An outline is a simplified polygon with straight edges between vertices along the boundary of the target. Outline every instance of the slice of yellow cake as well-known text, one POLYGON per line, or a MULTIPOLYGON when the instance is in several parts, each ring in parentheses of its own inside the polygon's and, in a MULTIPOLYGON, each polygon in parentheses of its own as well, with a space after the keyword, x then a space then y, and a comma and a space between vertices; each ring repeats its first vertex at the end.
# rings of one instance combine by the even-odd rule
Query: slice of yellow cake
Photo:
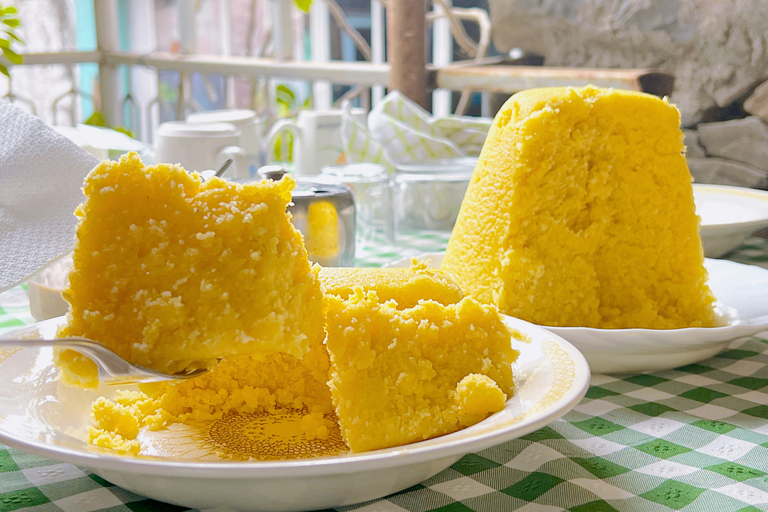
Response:
POLYGON ((326 294, 335 295, 346 298, 353 294, 356 287, 360 287, 364 290, 375 290, 380 301, 395 300, 400 308, 408 308, 417 305, 420 300, 433 300, 445 305, 459 302, 463 297, 462 291, 456 283, 442 272, 428 268, 425 263, 414 260, 410 268, 366 268, 330 267, 320 269, 319 276, 326 294))
POLYGON ((665 100, 638 92, 583 87, 527 90, 511 97, 498 113, 481 153, 440 269, 454 277, 464 292, 513 316, 542 325, 664 329, 715 325, 714 298, 708 287, 689 171, 686 164, 679 112, 665 100))
MULTIPOLYGON (((311 269, 300 233, 292 225, 286 210, 294 183, 291 179, 237 185, 214 177, 203 183, 198 174, 189 174, 180 167, 169 165, 145 166, 137 154, 128 154, 117 162, 105 161, 88 174, 84 187, 86 201, 76 210, 79 220, 73 266, 64 295, 71 308, 60 336, 80 336, 99 341, 132 363, 170 373, 197 366, 210 366, 222 357, 283 352, 299 358, 323 339, 322 293, 316 270, 311 269)), ((82 373, 82 362, 69 351, 58 359, 76 373, 82 373)))
POLYGON ((514 392, 511 365, 519 354, 511 346, 511 335, 494 306, 482 305, 470 297, 446 306, 431 300, 423 300, 413 307, 400 309, 394 300, 380 301, 375 290, 365 292, 359 286, 348 298, 327 294, 325 298, 327 317, 326 345, 331 356, 330 389, 343 437, 352 451, 359 452, 401 445, 449 433, 473 424, 502 409, 507 398, 514 392))

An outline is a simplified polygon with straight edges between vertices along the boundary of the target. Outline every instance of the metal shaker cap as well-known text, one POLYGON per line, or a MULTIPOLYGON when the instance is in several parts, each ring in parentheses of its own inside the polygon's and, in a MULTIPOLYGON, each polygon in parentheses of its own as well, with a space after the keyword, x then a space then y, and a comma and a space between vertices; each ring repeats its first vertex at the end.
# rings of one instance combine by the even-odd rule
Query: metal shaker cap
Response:
POLYGON ((260 167, 257 171, 257 173, 261 179, 269 179, 275 181, 279 181, 287 172, 282 166, 278 165, 267 165, 260 167))
POLYGON ((314 181, 310 178, 298 177, 292 195, 292 203, 289 207, 294 225, 302 232, 309 259, 324 266, 354 266, 355 250, 355 206, 352 193, 347 187, 314 181))

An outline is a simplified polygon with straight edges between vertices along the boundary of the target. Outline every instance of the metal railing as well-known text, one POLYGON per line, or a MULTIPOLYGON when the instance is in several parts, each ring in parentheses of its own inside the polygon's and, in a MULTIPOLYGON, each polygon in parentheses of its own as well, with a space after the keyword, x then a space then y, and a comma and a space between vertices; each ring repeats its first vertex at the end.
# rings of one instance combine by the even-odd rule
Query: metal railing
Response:
MULTIPOLYGON (((184 77, 196 73, 229 77, 292 79, 306 80, 313 83, 315 92, 319 84, 334 84, 373 87, 375 102, 389 81, 390 65, 381 62, 315 61, 298 61, 269 58, 205 55, 192 53, 176 54, 159 52, 143 53, 118 51, 116 37, 116 3, 112 0, 100 0, 95 3, 98 51, 70 51, 24 54, 23 66, 35 66, 57 64, 71 66, 87 63, 98 63, 101 103, 102 111, 113 126, 124 123, 125 104, 130 104, 131 116, 142 117, 141 110, 150 119, 155 106, 162 102, 159 96, 140 106, 129 91, 123 91, 118 72, 119 66, 145 67, 157 70, 174 70, 181 73, 180 87, 183 87, 184 77)), ((576 86, 591 83, 598 86, 643 90, 662 95, 671 93, 672 80, 670 76, 643 69, 628 70, 608 69, 572 69, 505 65, 504 59, 483 59, 487 37, 481 41, 481 49, 473 60, 428 68, 428 82, 432 88, 459 91, 497 92, 510 94, 527 88, 566 85, 576 86)), ((66 96, 73 97, 84 94, 75 87, 56 100, 57 104, 66 96)), ((380 49, 382 41, 375 45, 374 61, 381 60, 380 49)), ((180 94, 178 113, 182 113, 185 98, 180 94)), ((0 61, 12 69, 14 65, 0 56, 0 61)), ((17 95, 11 95, 14 100, 25 101, 17 95)))

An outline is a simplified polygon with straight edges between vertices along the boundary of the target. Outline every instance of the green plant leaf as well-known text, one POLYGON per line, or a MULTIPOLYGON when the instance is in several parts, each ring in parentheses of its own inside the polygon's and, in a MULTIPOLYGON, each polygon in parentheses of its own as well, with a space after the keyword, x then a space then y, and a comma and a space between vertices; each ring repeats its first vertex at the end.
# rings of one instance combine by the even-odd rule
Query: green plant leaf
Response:
POLYGON ((92 115, 86 120, 84 124, 93 126, 106 127, 106 121, 102 113, 98 111, 94 111, 92 115))
POLYGON ((306 13, 308 13, 312 2, 312 0, 294 0, 295 5, 301 10, 306 13))
POLYGON ((172 88, 165 82, 161 82, 159 89, 159 95, 162 100, 167 103, 175 103, 178 99, 178 89, 172 88))
POLYGON ((10 48, 10 41, 2 38, 0 38, 0 48, 10 48))
POLYGON ((24 44, 23 40, 13 33, 11 32, 6 32, 6 35, 11 39, 12 39, 21 44, 24 44))
POLYGON ((0 15, 11 14, 16 14, 18 13, 18 9, 14 6, 9 6, 4 8, 0 8, 0 15))
POLYGON ((112 130, 122 133, 128 136, 133 139, 135 139, 136 138, 134 133, 130 130, 124 127, 118 126, 116 127, 111 127, 112 130))
POLYGON ((23 60, 23 57, 15 52, 9 48, 2 48, 2 51, 6 58, 14 64, 21 64, 23 60))
POLYGON ((293 162, 293 136, 291 132, 285 131, 276 138, 274 149, 274 161, 282 161, 293 162), (286 150, 285 158, 283 158, 282 149, 284 143, 286 150))
POLYGON ((18 27, 20 23, 20 20, 16 18, 7 18, 2 21, 3 23, 12 28, 18 27))
POLYGON ((4 75, 10 79, 11 78, 9 73, 7 69, 4 65, 0 64, 0 73, 4 75))
POLYGON ((276 88, 276 98, 278 102, 282 102, 289 105, 293 105, 295 101, 295 93, 287 86, 283 84, 279 84, 276 88))

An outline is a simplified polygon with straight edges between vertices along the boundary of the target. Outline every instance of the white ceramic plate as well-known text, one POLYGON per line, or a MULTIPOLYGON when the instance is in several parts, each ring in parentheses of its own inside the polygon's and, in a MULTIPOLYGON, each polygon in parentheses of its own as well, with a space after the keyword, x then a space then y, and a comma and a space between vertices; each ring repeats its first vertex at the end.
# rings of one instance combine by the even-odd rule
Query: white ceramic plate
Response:
POLYGON ((697 212, 701 218, 701 225, 700 232, 706 257, 717 258, 735 249, 748 237, 758 229, 768 226, 768 192, 764 191, 740 187, 700 184, 694 184, 693 189, 697 212))
MULTIPOLYGON (((599 373, 615 373, 665 370, 691 364, 713 356, 725 349, 732 340, 768 330, 768 270, 755 266, 741 264, 725 260, 705 259, 705 266, 709 273, 709 285, 717 300, 717 311, 727 322, 726 326, 711 328, 692 328, 665 330, 637 329, 600 329, 581 327, 556 327, 540 326, 569 341, 583 353, 593 371, 599 373)), ((417 258, 430 261, 430 266, 438 268, 443 260, 444 252, 422 254, 417 258)), ((405 258, 388 265, 392 267, 409 267, 411 258, 405 258)))
MULTIPOLYGON (((533 432, 566 413, 582 399, 589 385, 589 367, 579 351, 556 335, 525 322, 507 317, 505 323, 532 338, 530 343, 513 342, 522 354, 513 367, 517 391, 502 411, 467 429, 437 438, 397 448, 311 459, 263 462, 234 462, 217 460, 199 436, 181 436, 188 445, 165 457, 128 457, 91 447, 83 441, 92 399, 111 390, 87 391, 65 386, 58 382, 50 348, 0 351, 0 442, 38 455, 88 468, 112 483, 154 499, 192 508, 228 507, 238 510, 304 510, 343 506, 377 498, 405 489, 442 471, 465 455, 533 432)), ((51 337, 62 320, 58 317, 9 334, 18 337, 51 337)))

